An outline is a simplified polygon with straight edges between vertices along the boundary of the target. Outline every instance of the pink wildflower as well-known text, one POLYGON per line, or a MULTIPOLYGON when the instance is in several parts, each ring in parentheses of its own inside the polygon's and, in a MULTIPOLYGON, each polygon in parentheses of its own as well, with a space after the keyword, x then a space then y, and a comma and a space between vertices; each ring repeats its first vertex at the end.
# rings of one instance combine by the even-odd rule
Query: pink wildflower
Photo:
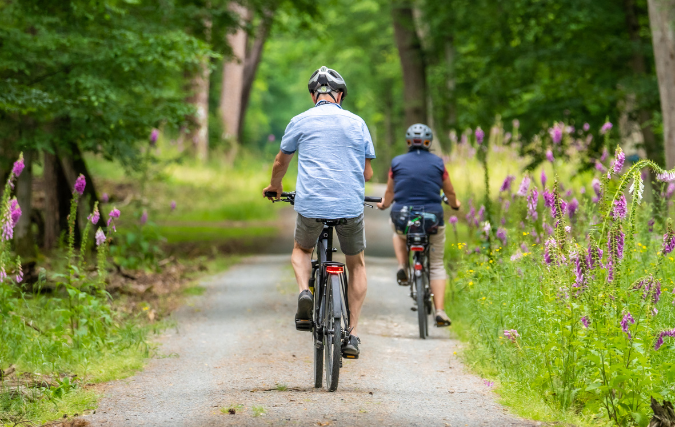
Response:
POLYGON ((479 127, 477 127, 475 131, 475 134, 476 140, 478 144, 482 144, 485 134, 483 130, 479 127))
POLYGON ((99 246, 105 242, 106 238, 105 234, 104 233, 100 227, 99 228, 95 234, 95 237, 96 245, 99 246))
POLYGON ((608 122, 607 122, 601 127, 600 132, 600 133, 604 135, 606 133, 611 130, 613 126, 612 123, 608 122))
POLYGON ((622 151, 620 147, 617 147, 616 152, 614 165, 613 170, 614 168, 614 173, 616 174, 620 173, 623 167, 625 160, 625 153, 622 151))
POLYGON ((141 216, 140 221, 141 225, 147 224, 146 223, 148 218, 148 214, 146 210, 144 210, 141 216))
POLYGON ((76 180, 75 184, 74 185, 74 192, 78 193, 81 197, 83 194, 85 189, 86 183, 86 179, 81 173, 76 180))
POLYGON ((510 329, 512 330, 504 330, 504 336, 508 339, 512 341, 514 344, 516 341, 516 339, 520 337, 519 333, 514 329, 510 329))
POLYGON ((15 161, 13 165, 12 172, 14 176, 19 177, 21 174, 25 166, 23 155, 23 153, 21 153, 19 159, 15 161))
POLYGON ((176 202, 177 201, 172 201, 170 207, 171 207, 171 211, 174 211, 175 210, 177 205, 176 202))
POLYGON ((525 197, 529 188, 530 184, 530 179, 528 175, 524 176, 519 187, 519 189, 516 194, 519 196, 525 197))
POLYGON ((500 188, 500 192, 503 192, 508 191, 511 189, 511 185, 515 178, 513 175, 507 175, 507 176, 504 180, 500 188))
POLYGON ((553 163, 555 159, 554 158, 552 151, 550 149, 546 151, 546 157, 549 162, 553 163))

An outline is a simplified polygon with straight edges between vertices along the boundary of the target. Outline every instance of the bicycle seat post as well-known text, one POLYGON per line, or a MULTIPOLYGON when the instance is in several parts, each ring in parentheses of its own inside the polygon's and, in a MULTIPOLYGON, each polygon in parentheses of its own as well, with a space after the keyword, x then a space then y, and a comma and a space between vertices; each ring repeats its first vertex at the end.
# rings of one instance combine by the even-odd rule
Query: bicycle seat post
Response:
POLYGON ((333 226, 324 223, 324 227, 321 236, 321 240, 326 239, 326 261, 333 261, 332 257, 333 253, 333 226))

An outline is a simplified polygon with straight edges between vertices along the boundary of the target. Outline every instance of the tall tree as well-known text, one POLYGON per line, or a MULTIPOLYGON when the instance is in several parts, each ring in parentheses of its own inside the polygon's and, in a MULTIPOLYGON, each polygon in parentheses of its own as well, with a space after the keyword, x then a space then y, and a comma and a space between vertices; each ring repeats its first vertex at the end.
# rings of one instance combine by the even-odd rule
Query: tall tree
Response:
POLYGON ((394 4, 392 10, 393 25, 396 44, 398 48, 403 76, 404 96, 405 125, 409 126, 415 123, 427 123, 426 70, 422 45, 416 30, 412 4, 408 3, 394 4))
POLYGON ((240 21, 237 30, 227 36, 227 42, 231 49, 231 57, 227 58, 223 64, 220 111, 223 128, 223 138, 233 142, 232 148, 235 153, 238 146, 240 119, 242 112, 242 95, 244 87, 244 75, 248 37, 245 27, 250 19, 250 9, 236 3, 231 3, 230 8, 233 13, 240 21))
POLYGON ((665 154, 665 162, 668 169, 675 167, 675 28, 675 0, 648 0, 650 23, 652 33, 654 54, 658 79, 663 121, 663 131, 665 154))

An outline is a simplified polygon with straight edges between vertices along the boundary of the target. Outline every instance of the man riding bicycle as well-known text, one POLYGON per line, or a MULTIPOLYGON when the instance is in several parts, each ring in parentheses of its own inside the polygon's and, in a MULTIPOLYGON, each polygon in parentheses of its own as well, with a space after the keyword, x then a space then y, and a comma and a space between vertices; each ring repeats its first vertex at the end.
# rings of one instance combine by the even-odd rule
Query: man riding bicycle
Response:
POLYGON ((441 192, 443 190, 452 209, 459 209, 461 204, 457 199, 453 187, 442 159, 428 151, 434 138, 430 128, 423 124, 414 124, 406 131, 406 141, 409 148, 408 153, 395 157, 392 161, 386 191, 382 201, 377 205, 379 209, 385 210, 393 203, 391 214, 391 221, 394 229, 393 244, 399 267, 397 278, 400 285, 408 286, 408 255, 405 231, 407 220, 407 214, 411 208, 422 209, 428 216, 437 218, 437 233, 429 235, 430 284, 434 297, 436 326, 448 326, 452 323, 444 310, 444 300, 446 281, 446 273, 443 261, 445 238, 441 192))
POLYGON ((343 109, 341 105, 347 94, 346 83, 339 73, 324 66, 312 73, 308 85, 314 107, 294 117, 286 128, 279 152, 275 159, 270 185, 262 192, 277 192, 277 200, 282 194, 282 181, 294 153, 298 151, 298 174, 296 186, 295 205, 297 215, 294 246, 291 259, 299 289, 298 305, 295 320, 312 320, 313 297, 309 289, 309 281, 311 273, 311 253, 323 229, 323 224, 315 219, 345 219, 336 228, 342 251, 345 255, 349 275, 348 281, 351 335, 343 342, 342 351, 345 355, 358 356, 360 341, 357 334, 358 320, 367 289, 367 282, 364 255, 366 245, 363 214, 365 184, 373 175, 371 159, 375 158, 374 146, 366 124, 360 117, 343 109))

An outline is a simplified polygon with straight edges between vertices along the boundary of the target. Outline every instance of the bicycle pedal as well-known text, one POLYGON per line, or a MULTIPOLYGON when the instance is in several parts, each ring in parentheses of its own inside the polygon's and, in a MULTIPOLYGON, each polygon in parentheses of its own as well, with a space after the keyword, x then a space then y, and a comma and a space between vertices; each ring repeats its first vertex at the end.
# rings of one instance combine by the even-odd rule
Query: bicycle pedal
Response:
POLYGON ((357 355, 351 355, 343 354, 343 358, 348 359, 357 359, 360 357, 357 355))
POLYGON ((410 308, 412 312, 413 310, 415 313, 418 309, 418 308, 414 306, 410 308))
POLYGON ((301 320, 295 319, 296 330, 303 331, 311 331, 312 329, 312 323, 314 323, 310 320, 301 320))

